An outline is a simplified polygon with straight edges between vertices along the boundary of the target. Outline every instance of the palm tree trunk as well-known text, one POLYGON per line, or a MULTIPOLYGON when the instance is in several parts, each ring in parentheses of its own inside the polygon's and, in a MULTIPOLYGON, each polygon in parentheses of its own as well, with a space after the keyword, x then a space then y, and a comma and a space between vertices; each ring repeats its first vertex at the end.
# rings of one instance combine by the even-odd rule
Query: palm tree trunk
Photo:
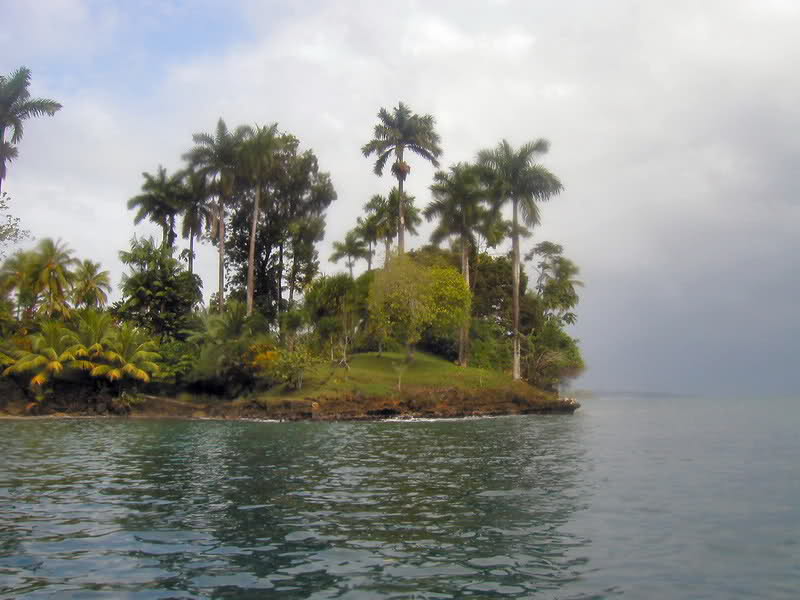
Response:
POLYGON ((254 295, 254 271, 255 249, 256 231, 259 214, 261 187, 257 182, 256 186, 250 236, 247 281, 247 315, 249 316, 253 313, 254 295))
POLYGON ((353 279, 353 267, 354 261, 349 258, 348 259, 347 265, 348 263, 349 272, 351 280, 353 279))
POLYGON ((292 268, 290 272, 289 283, 289 293, 288 302, 289 306, 293 306, 293 298, 296 279, 297 269, 296 263, 298 259, 294 258, 292 268))
POLYGON ((403 180, 398 177, 399 201, 398 238, 398 251, 399 255, 403 255, 405 252, 404 236, 405 224, 403 206, 403 180))
POLYGON ((282 343, 283 340, 283 327, 281 319, 282 307, 282 285, 284 266, 284 243, 282 240, 279 246, 279 259, 277 284, 277 315, 279 331, 279 336, 282 343))
POLYGON ((189 274, 193 274, 193 265, 194 253, 193 248, 194 234, 194 230, 193 226, 190 230, 190 242, 189 253, 188 268, 189 274))
POLYGON ((390 257, 390 244, 391 242, 390 237, 387 236, 384 240, 385 246, 385 253, 384 268, 387 268, 389 263, 390 257))
POLYGON ((175 214, 170 215, 168 225, 169 223, 168 238, 168 245, 170 248, 174 247, 177 235, 175 231, 175 214))
MULTIPOLYGON (((1 148, 4 141, 4 137, 5 127, 0 127, 0 146, 1 148)), ((0 173, 4 172, 5 166, 4 161, 0 166, 0 173)), ((2 192, 2 187, 3 177, 0 177, 0 195, 2 192)), ((1 157, 0 156, 0 160, 5 161, 5 158, 1 157)))
POLYGON ((518 208, 517 199, 513 197, 512 202, 513 211, 512 222, 512 278, 513 282, 512 299, 513 323, 513 352, 512 377, 515 381, 521 379, 520 356, 519 323, 519 317, 520 301, 519 297, 520 277, 520 258, 519 243, 518 220, 518 208))
POLYGON ((372 240, 368 241, 368 246, 369 250, 367 259, 368 261, 368 272, 371 271, 372 259, 372 240))
POLYGON ((220 313, 222 313, 224 309, 224 263, 225 241, 225 230, 224 209, 224 205, 222 197, 220 197, 219 214, 218 216, 219 220, 218 228, 219 238, 219 275, 219 291, 218 304, 220 313))
MULTIPOLYGON (((398 187, 399 193, 398 210, 399 214, 398 223, 398 249, 399 255, 403 255, 405 251, 404 236, 405 227, 403 199, 404 201, 404 173, 398 173, 398 187)), ((403 148, 398 148, 397 157, 398 162, 402 165, 403 163, 403 148)))
MULTIPOLYGON (((460 329, 459 336, 458 361, 461 366, 467 367, 467 356, 466 347, 468 342, 469 332, 469 323, 464 323, 460 329)), ((462 262, 462 271, 468 290, 469 288, 469 257, 468 246, 466 236, 462 235, 461 238, 462 262)))

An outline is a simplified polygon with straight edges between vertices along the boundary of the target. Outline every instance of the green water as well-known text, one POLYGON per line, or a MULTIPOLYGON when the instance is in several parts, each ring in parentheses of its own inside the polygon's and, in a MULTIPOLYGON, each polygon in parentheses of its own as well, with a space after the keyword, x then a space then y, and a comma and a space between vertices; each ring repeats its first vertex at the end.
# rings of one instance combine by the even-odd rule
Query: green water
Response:
POLYGON ((0 598, 379 598, 537 597, 546 598, 795 598, 800 596, 800 442, 800 415, 792 402, 779 403, 780 413, 745 402, 627 399, 593 400, 574 416, 538 416, 443 422, 295 424, 198 421, 77 420, 0 422, 0 598))

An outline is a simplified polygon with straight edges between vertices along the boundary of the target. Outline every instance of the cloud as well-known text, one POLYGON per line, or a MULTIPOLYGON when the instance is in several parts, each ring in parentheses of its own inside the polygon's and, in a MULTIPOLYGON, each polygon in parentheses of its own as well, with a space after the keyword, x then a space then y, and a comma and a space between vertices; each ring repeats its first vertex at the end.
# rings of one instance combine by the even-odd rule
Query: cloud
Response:
MULTIPOLYGON (((189 14, 180 2, 150 19, 89 3, 64 1, 47 10, 14 3, 1 50, 16 42, 42 66, 34 70, 34 91, 63 100, 65 108, 56 118, 31 121, 7 184, 27 225, 39 235, 60 236, 120 273, 116 252, 134 231, 124 202, 138 191, 141 171, 177 167, 194 131, 210 131, 220 115, 231 124, 276 121, 317 153, 322 168, 331 172, 340 199, 327 218, 328 236, 320 254, 326 270, 330 240, 342 237, 370 195, 391 189, 390 177, 376 178, 358 149, 369 138, 378 108, 406 101, 415 111, 435 114, 445 153, 443 164, 472 159, 477 151, 507 137, 515 145, 543 135, 553 143, 543 162, 563 179, 566 191, 543 208, 544 223, 535 237, 563 242, 586 282, 576 334, 582 339, 590 368, 582 385, 712 391, 789 389, 791 369, 784 357, 797 354, 795 303, 800 287, 790 276, 798 249, 798 185, 794 174, 800 147, 800 83, 788 67, 800 59, 798 4, 791 2, 728 1, 655 3, 582 1, 560 5, 519 2, 278 3, 248 2, 232 5, 227 14, 230 30, 200 49, 178 22, 189 14), (59 42, 58 22, 65 23, 77 39, 59 42), (67 76, 55 67, 67 60, 82 66, 67 76)), ((421 206, 427 203, 432 168, 415 160, 407 186, 421 206)), ((215 289, 213 248, 200 249, 199 267, 210 293, 215 289)), ((213 7, 202 5, 191 13, 199 27, 212 21, 213 7)), ((412 243, 424 244, 429 229, 412 243)))

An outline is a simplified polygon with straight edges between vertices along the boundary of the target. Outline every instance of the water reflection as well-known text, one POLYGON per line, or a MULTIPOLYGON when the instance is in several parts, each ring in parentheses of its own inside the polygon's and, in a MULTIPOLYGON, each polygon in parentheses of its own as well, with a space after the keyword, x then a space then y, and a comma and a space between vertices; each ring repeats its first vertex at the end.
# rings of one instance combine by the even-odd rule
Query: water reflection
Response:
POLYGON ((565 526, 588 500, 585 472, 590 467, 581 419, 554 416, 449 422, 345 424, 278 424, 160 421, 0 422, 7 457, 0 469, 0 506, 4 506, 0 537, 0 593, 29 598, 57 595, 146 598, 191 596, 256 598, 271 593, 287 598, 458 597, 462 595, 524 597, 546 589, 549 594, 579 577, 584 565, 581 549, 589 542, 565 526))

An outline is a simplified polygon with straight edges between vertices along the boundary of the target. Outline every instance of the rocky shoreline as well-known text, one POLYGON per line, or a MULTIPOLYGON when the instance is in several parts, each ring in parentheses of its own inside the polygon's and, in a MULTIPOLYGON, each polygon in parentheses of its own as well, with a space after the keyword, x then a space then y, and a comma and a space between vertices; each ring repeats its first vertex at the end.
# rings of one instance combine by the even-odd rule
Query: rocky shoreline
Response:
POLYGON ((0 401, 0 417, 13 418, 114 417, 155 418, 271 420, 276 421, 374 421, 390 419, 425 419, 479 417, 537 414, 572 414, 581 406, 575 399, 558 397, 531 389, 467 390, 452 388, 424 388, 409 390, 389 396, 368 396, 356 393, 331 397, 248 397, 231 400, 214 399, 184 395, 177 398, 147 395, 139 395, 120 398, 101 397, 77 399, 73 398, 41 404, 34 403, 19 397, 0 401))

